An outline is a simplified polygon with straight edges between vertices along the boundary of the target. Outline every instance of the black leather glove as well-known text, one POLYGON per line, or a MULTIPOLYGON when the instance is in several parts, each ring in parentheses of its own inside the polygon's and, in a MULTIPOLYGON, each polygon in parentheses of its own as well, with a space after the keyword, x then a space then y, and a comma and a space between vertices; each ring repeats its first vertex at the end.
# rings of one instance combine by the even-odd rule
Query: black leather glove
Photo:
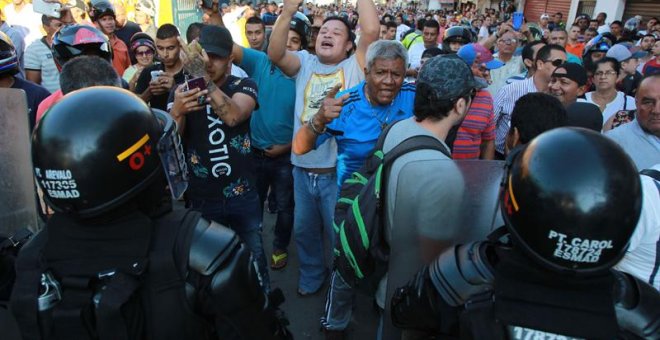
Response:
POLYGON ((421 269, 410 282, 406 285, 397 289, 392 298, 391 307, 392 321, 395 326, 399 328, 420 330, 430 332, 438 332, 440 328, 441 316, 439 311, 442 301, 430 279, 428 265, 421 269))

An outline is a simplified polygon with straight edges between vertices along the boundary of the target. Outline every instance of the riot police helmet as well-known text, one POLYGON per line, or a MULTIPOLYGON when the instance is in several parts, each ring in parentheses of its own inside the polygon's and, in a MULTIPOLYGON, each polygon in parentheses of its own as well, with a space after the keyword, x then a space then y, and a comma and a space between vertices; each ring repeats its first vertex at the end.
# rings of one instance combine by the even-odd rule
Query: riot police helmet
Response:
POLYGON ((90 17, 93 22, 95 22, 105 16, 111 16, 116 19, 115 8, 111 3, 107 1, 99 1, 97 2, 93 2, 90 9, 90 17))
POLYGON ((460 26, 453 26, 445 31, 444 37, 442 43, 442 47, 444 51, 452 53, 456 53, 456 51, 451 51, 450 47, 450 43, 455 42, 465 45, 473 42, 473 36, 468 27, 460 26))
POLYGON ((590 275, 606 271, 620 260, 625 253, 640 215, 641 207, 641 186, 635 165, 620 146, 600 134, 583 128, 558 128, 539 135, 522 149, 511 153, 507 161, 508 165, 500 198, 502 215, 514 246, 519 248, 532 259, 546 269, 571 275, 590 275))
POLYGON ((187 186, 187 171, 183 151, 174 121, 167 113, 148 107, 140 98, 128 91, 119 88, 99 86, 87 88, 69 93, 47 111, 33 133, 32 142, 32 156, 35 176, 49 206, 56 211, 82 218, 96 217, 121 205, 137 195, 158 178, 166 177, 173 197, 180 197, 187 186))

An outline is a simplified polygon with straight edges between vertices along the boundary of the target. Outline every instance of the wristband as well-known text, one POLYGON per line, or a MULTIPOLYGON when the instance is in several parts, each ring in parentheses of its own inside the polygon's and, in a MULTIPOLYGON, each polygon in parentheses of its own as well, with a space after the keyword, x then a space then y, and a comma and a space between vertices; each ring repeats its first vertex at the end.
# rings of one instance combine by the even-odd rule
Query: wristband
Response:
POLYGON ((315 116, 312 116, 307 122, 307 124, 314 134, 318 135, 322 135, 323 134, 327 131, 327 127, 325 125, 321 131, 317 130, 317 129, 313 122, 315 116))

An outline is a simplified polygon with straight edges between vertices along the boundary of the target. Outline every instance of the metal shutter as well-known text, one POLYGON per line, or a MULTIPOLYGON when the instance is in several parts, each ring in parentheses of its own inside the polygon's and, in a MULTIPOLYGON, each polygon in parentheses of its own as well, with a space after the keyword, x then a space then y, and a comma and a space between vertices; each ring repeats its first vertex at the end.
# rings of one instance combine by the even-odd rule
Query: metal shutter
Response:
POLYGON ((571 3, 571 0, 527 0, 525 4, 524 12, 525 18, 528 22, 538 22, 540 18, 541 14, 546 13, 552 17, 553 14, 557 12, 562 12, 565 19, 569 17, 569 11, 571 3))
POLYGON ((652 17, 660 17, 660 1, 656 0, 628 0, 626 3, 623 16, 624 21, 636 15, 642 15, 645 22, 652 17))
POLYGON ((544 13, 546 8, 547 0, 527 0, 525 3, 524 13, 525 19, 529 22, 538 22, 540 15, 544 13))
POLYGON ((547 2, 545 13, 549 14, 551 19, 555 13, 560 12, 563 14, 563 19, 564 21, 568 19, 571 2, 571 0, 553 0, 547 2))

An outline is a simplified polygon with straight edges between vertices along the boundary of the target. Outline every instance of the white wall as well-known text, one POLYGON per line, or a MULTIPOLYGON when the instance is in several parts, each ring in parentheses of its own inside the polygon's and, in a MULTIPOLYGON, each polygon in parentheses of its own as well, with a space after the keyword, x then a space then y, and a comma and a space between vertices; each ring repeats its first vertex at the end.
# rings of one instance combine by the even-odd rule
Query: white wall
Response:
POLYGON ((606 21, 608 24, 616 20, 621 20, 624 11, 625 5, 626 0, 598 0, 595 7, 594 12, 594 16, 601 12, 607 13, 607 19, 606 21))
MULTIPOLYGON (((610 23, 615 20, 621 20, 625 7, 626 0, 597 0, 596 5, 594 11, 594 18, 598 13, 603 12, 607 13, 607 23, 610 23)), ((579 0, 572 0, 571 5, 569 11, 569 16, 565 19, 568 26, 573 23, 577 15, 577 11, 579 0)))

